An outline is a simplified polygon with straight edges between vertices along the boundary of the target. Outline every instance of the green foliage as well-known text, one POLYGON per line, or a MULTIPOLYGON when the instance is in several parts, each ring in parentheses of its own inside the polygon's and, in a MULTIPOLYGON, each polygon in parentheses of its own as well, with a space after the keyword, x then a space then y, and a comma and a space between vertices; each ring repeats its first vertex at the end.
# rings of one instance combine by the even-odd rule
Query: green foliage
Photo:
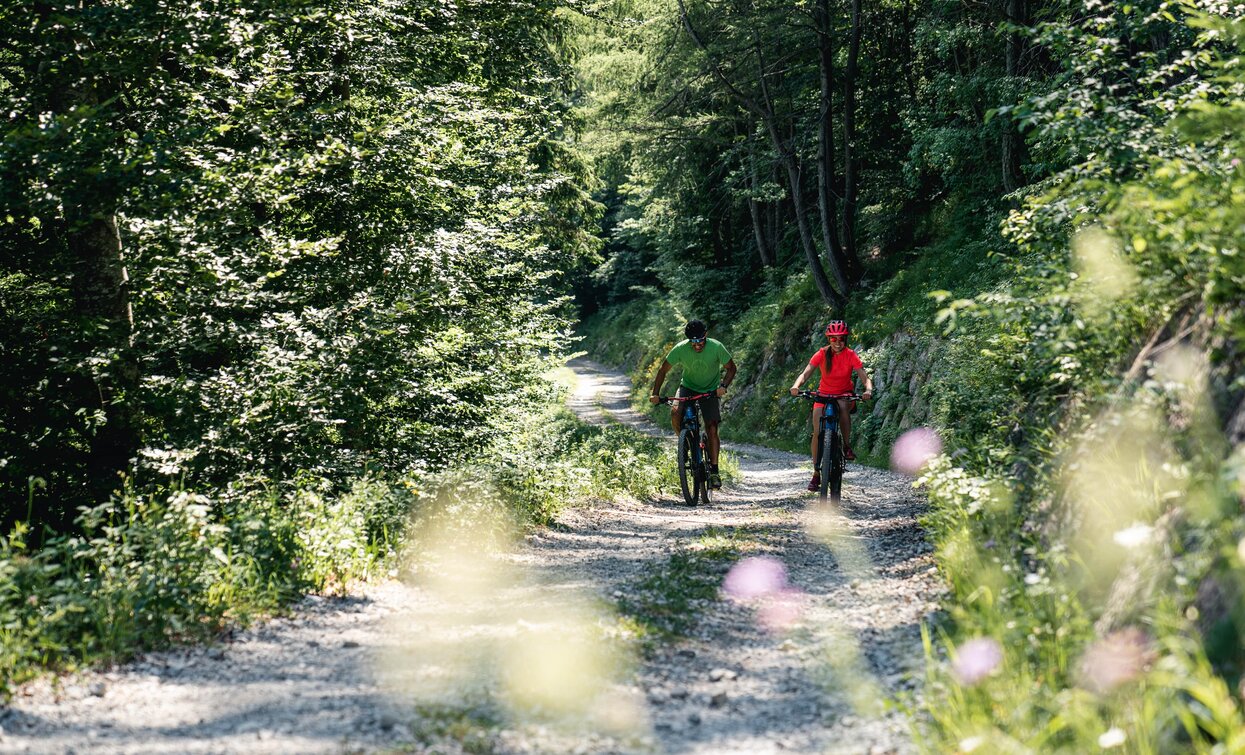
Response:
POLYGON ((620 424, 588 425, 578 420, 563 406, 533 422, 493 459, 483 466, 498 483, 503 495, 516 503, 517 509, 533 521, 549 522, 570 502, 588 500, 609 500, 623 495, 643 500, 678 488, 674 453, 668 442, 645 435, 620 424))
POLYGON ((1242 78, 1239 63, 1241 22, 1166 4, 1095 17, 1082 26, 1045 28, 1066 53, 1067 85, 1031 102, 1025 114, 1045 147, 1058 144, 1077 162, 1009 218, 1004 231, 1018 249, 1012 282, 958 309, 949 384, 964 383, 976 372, 1004 411, 1005 433, 966 423, 988 411, 952 391, 945 413, 968 452, 955 468, 944 460, 926 474, 941 568, 953 587, 952 623, 941 643, 951 650, 974 636, 994 637, 1007 652, 997 676, 973 685, 954 679, 931 650, 935 750, 971 739, 991 750, 1005 747, 1080 752, 1115 727, 1135 752, 1238 751, 1244 713, 1233 688, 1240 683, 1245 632, 1233 603, 1241 593, 1239 459, 1221 433, 1240 395, 1239 303, 1245 295, 1239 263, 1242 180, 1234 157, 1240 149, 1242 78), (1095 683, 1094 659, 1121 636, 1133 639, 1110 663, 1129 672, 1107 688, 1095 683), (1180 40, 1185 51, 1145 51, 1153 39, 1180 40), (1104 86, 1127 65, 1130 76, 1120 84, 1104 86), (1160 81, 1170 83, 1160 91, 1141 85, 1160 81), (1125 547, 1136 535, 1147 545, 1125 547))
POLYGON ((6 214, 0 221, 0 312, 5 320, 2 407, 15 421, 0 432, 0 489, 8 525, 23 511, 30 475, 49 483, 36 505, 37 523, 67 530, 77 508, 108 497, 123 470, 139 488, 175 479, 222 484, 249 477, 287 485, 301 472, 333 480, 340 490, 371 468, 392 472, 441 467, 484 446, 504 397, 530 383, 543 366, 541 353, 561 346, 565 277, 595 255, 597 206, 587 195, 589 169, 566 143, 565 58, 549 52, 566 21, 553 6, 304 5, 276 0, 241 3, 13 6, 4 12, 3 96, 9 117, 0 151, 0 193, 6 214), (136 463, 99 466, 103 442, 121 417, 135 419, 135 437, 115 439, 114 455, 136 463), (107 263, 129 274, 125 288, 84 291, 89 271, 107 263), (90 229, 115 220, 122 251, 111 259, 90 229), (134 326, 100 316, 99 296, 124 304, 134 326))

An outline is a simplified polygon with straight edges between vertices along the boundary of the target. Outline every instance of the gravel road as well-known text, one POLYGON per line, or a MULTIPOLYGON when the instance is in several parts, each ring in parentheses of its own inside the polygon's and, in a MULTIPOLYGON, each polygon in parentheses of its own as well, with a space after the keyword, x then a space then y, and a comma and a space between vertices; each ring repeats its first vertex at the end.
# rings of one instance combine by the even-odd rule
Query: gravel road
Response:
MULTIPOLYGON (((217 644, 151 653, 121 667, 41 679, 25 686, 0 713, 0 752, 63 753, 625 752, 716 753, 905 753, 913 751, 911 723, 894 701, 919 699, 923 664, 919 628, 941 597, 930 549, 916 520, 924 504, 905 477, 853 464, 846 475, 843 507, 823 510, 803 488, 810 470, 807 458, 754 446, 727 444, 740 462, 742 480, 719 492, 711 505, 689 509, 673 496, 573 509, 553 527, 531 533, 500 554, 462 539, 421 577, 375 585, 350 598, 307 598, 288 616, 233 635, 217 644), (725 599, 707 604, 689 637, 628 654, 614 606, 641 580, 706 531, 748 532, 758 554, 782 560, 791 589, 749 601, 725 599)), ((591 422, 622 421, 650 432, 663 433, 627 408, 627 377, 580 359, 572 408, 591 422)))

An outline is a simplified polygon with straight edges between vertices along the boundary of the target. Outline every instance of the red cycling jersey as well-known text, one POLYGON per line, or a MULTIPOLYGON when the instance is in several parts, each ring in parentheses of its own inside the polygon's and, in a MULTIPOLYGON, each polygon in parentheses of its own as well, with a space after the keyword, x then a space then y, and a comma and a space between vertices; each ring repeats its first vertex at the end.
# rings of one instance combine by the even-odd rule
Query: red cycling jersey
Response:
POLYGON ((809 364, 820 368, 822 376, 818 388, 818 392, 828 394, 845 394, 854 392, 853 369, 863 369, 863 364, 855 351, 847 347, 837 354, 830 352, 828 346, 817 351, 809 361, 809 364), (827 366, 827 356, 830 362, 827 366))

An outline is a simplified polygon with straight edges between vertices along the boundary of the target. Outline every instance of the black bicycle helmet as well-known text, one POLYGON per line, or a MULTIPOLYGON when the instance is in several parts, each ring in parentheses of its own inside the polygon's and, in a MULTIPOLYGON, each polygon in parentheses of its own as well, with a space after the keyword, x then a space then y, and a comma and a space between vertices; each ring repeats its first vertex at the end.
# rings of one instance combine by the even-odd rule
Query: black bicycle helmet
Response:
POLYGON ((686 325, 684 329, 685 338, 694 339, 704 338, 707 332, 707 327, 701 320, 691 320, 686 325))

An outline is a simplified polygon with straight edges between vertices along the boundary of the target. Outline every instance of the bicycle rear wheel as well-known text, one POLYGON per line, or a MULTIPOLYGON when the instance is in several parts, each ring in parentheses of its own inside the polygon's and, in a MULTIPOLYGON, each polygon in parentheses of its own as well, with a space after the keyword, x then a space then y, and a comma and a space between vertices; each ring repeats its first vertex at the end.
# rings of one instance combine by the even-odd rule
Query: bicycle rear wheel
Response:
POLYGON ((831 434, 831 441, 829 457, 830 467, 828 479, 829 497, 833 503, 837 504, 841 501, 842 485, 842 478, 845 466, 845 461, 843 453, 843 445, 841 436, 837 429, 831 434))
POLYGON ((680 433, 678 442, 677 461, 681 490, 686 503, 692 507, 696 504, 699 488, 698 474, 693 456, 693 447, 697 440, 691 430, 685 428, 680 433))

